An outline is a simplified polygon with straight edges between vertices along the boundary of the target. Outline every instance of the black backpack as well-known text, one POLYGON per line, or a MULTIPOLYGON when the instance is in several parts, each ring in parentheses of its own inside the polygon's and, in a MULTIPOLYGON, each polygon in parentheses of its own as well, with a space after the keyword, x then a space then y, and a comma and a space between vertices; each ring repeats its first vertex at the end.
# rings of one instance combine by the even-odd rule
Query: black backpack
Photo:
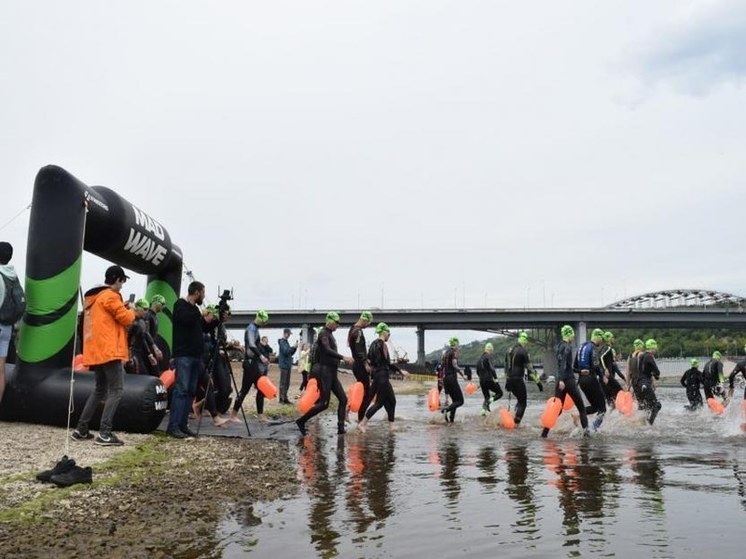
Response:
POLYGON ((26 300, 23 290, 17 277, 11 279, 4 275, 0 274, 5 285, 5 298, 0 309, 0 324, 5 325, 12 325, 18 322, 24 315, 26 308, 26 300))

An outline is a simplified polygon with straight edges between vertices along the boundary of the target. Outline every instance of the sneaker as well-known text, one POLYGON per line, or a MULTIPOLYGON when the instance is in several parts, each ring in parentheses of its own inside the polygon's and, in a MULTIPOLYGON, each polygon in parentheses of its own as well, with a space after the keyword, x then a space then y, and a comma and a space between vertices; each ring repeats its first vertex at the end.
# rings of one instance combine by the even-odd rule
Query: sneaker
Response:
POLYGON ((122 446, 124 443, 113 433, 99 433, 94 440, 94 444, 102 446, 122 446))
POLYGON ((73 440, 78 441, 90 440, 95 437, 88 431, 82 431, 75 429, 70 435, 73 440))
POLYGON ((190 437, 179 430, 166 430, 166 435, 172 438, 182 440, 188 439, 192 438, 190 437))
POLYGON ((71 470, 75 465, 75 459, 70 459, 66 456, 63 456, 62 458, 52 469, 40 472, 36 475, 36 479, 44 483, 50 482, 53 475, 57 475, 65 473, 71 470))
POLYGON ((305 422, 300 419, 297 419, 295 423, 300 431, 301 435, 305 436, 306 435, 306 431, 305 422))
POLYGON ((199 435, 198 434, 190 429, 187 425, 186 427, 181 428, 181 432, 188 436, 188 437, 195 438, 199 435))
POLYGON ((483 417, 487 416, 489 412, 488 411, 487 409, 483 407, 480 412, 483 417))
POLYGON ((51 476, 51 482, 60 487, 68 487, 76 484, 85 483, 92 483, 92 471, 91 467, 82 468, 78 466, 75 466, 67 472, 51 476))

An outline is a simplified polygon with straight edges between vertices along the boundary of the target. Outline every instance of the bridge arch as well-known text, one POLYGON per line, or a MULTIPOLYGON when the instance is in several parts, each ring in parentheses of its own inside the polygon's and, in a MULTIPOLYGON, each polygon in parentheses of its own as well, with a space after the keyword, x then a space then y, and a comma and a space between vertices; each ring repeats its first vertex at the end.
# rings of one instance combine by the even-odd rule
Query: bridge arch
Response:
POLYGON ((672 289, 641 294, 618 301, 606 306, 605 309, 613 309, 658 308, 667 309, 681 307, 746 307, 746 298, 733 294, 715 290, 701 289, 672 289))

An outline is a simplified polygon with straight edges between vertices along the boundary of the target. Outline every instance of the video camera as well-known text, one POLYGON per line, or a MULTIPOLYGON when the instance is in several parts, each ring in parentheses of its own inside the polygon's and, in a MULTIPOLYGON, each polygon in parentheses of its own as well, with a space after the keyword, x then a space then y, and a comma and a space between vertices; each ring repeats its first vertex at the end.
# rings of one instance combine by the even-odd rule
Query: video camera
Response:
POLYGON ((222 321, 224 316, 228 313, 230 313, 230 306, 227 302, 233 300, 233 294, 232 290, 225 289, 219 298, 218 309, 218 318, 222 321))

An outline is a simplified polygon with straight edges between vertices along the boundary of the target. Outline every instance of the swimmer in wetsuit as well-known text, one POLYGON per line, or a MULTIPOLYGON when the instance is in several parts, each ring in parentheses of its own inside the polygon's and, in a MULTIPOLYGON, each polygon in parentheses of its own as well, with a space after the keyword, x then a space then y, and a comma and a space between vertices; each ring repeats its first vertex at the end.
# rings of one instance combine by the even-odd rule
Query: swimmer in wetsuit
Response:
POLYGON ((680 380, 681 385, 686 388, 686 394, 690 404, 684 407, 687 409, 693 411, 703 406, 703 400, 700 391, 700 386, 702 383, 702 373, 698 368, 698 359, 694 358, 690 362, 691 368, 685 371, 680 380))
MULTIPOLYGON (((575 405, 579 412, 581 425, 584 431, 584 435, 588 436, 588 422, 585 407, 579 387, 577 383, 573 369, 573 344, 575 337, 574 329, 569 325, 564 325, 561 329, 562 341, 556 346, 556 353, 558 366, 557 373, 557 382, 555 390, 555 397, 560 399, 564 403, 566 397, 572 398, 575 405)), ((544 428, 541 435, 542 438, 546 438, 550 430, 548 428, 544 428)))
POLYGON ((453 336, 449 340, 449 347, 444 354, 442 359, 443 379, 443 388, 447 396, 451 398, 451 404, 441 410, 444 415, 446 422, 453 423, 455 417, 456 409, 464 404, 464 398, 456 375, 464 376, 458 365, 458 357, 459 339, 453 336))
POLYGON ((578 385, 588 400, 590 405, 585 408, 586 415, 596 414, 596 418, 593 423, 593 429, 597 431, 603 421, 606 411, 606 402, 600 379, 604 374, 599 355, 599 347, 602 343, 604 331, 595 328, 591 335, 591 340, 583 343, 577 351, 573 365, 574 370, 579 374, 578 385))
POLYGON ((480 387, 483 393, 484 399, 482 410, 482 415, 487 415, 490 411, 490 403, 503 397, 503 391, 500 385, 497 381, 497 373, 491 361, 494 348, 492 343, 486 343, 483 353, 477 365, 477 373, 480 383, 480 387))
POLYGON ((655 388, 653 379, 660 379, 660 372, 654 357, 657 350, 657 342, 653 339, 648 339, 645 343, 646 351, 642 354, 639 364, 639 369, 640 375, 638 381, 638 390, 641 397, 640 404, 640 408, 649 411, 648 422, 652 425, 662 406, 655 393, 655 388))
POLYGON ((506 356, 505 367, 507 379, 506 382, 506 390, 510 392, 516 397, 517 401, 514 418, 515 424, 518 425, 522 419, 527 405, 527 392, 524 377, 525 371, 528 371, 528 376, 531 381, 536 383, 540 391, 543 391, 543 386, 535 369, 531 361, 530 356, 526 349, 528 342, 528 333, 521 331, 518 337, 518 343, 510 349, 506 356))

